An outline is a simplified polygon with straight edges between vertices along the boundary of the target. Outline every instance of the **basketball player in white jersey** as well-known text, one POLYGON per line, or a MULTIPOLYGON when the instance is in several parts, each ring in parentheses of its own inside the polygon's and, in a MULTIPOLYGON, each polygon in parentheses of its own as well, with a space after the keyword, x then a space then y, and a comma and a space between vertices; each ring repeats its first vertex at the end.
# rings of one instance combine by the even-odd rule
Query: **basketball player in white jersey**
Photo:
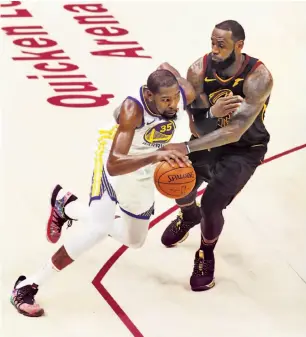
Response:
POLYGON ((76 238, 66 241, 38 272, 30 277, 20 276, 14 286, 11 298, 11 302, 18 312, 27 316, 37 317, 43 315, 44 311, 35 301, 35 297, 38 287, 59 271, 63 270, 82 254, 107 237, 108 235, 125 245, 134 248, 142 247, 148 233, 149 221, 154 209, 154 184, 153 177, 155 164, 161 161, 176 161, 181 167, 190 165, 188 157, 177 151, 161 151, 162 147, 173 139, 175 133, 180 134, 184 137, 184 131, 189 120, 185 107, 195 99, 195 93, 193 87, 175 71, 175 74, 165 69, 158 69, 148 77, 147 85, 140 88, 135 96, 128 96, 115 111, 114 115, 116 122, 110 130, 100 130, 91 190, 91 196, 89 205, 83 205, 72 193, 64 191, 59 184, 54 188, 51 198, 51 212, 47 228, 47 237, 50 242, 55 243, 60 239, 62 227, 67 221, 69 227, 73 220, 81 220, 84 224, 84 231, 76 238), (115 217, 116 205, 121 209, 120 217, 115 217))

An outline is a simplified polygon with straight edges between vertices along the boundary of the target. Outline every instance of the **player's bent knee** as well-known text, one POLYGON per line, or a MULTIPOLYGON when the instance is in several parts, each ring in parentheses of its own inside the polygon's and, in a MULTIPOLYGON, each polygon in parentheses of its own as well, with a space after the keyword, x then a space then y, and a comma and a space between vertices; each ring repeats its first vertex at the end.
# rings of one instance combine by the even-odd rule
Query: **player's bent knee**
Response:
POLYGON ((137 249, 141 248, 144 244, 146 240, 149 228, 149 219, 139 219, 124 213, 122 213, 122 217, 125 225, 125 244, 130 248, 137 249))
POLYGON ((86 235, 87 237, 91 238, 91 240, 99 242, 97 241, 99 241, 103 239, 106 235, 107 231, 101 226, 97 226, 93 228, 87 231, 87 232, 84 236, 86 235))
POLYGON ((201 199, 201 208, 202 212, 204 212, 206 216, 209 216, 210 214, 221 213, 227 206, 232 198, 231 196, 225 195, 219 192, 217 189, 210 186, 207 186, 207 187, 201 199))
POLYGON ((134 249, 138 249, 142 247, 144 244, 146 240, 148 231, 141 230, 140 232, 136 233, 134 228, 134 230, 130 231, 126 241, 126 245, 130 248, 134 249))
POLYGON ((144 244, 146 240, 146 237, 142 238, 139 240, 132 241, 128 244, 129 248, 136 249, 137 249, 141 248, 144 244))

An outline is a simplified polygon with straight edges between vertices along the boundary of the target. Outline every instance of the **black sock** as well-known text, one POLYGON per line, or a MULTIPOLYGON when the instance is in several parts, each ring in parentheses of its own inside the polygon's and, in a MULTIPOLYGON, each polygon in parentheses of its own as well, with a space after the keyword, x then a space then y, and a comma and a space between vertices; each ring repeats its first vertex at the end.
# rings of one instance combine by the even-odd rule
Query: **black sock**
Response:
POLYGON ((204 259, 207 260, 212 260, 214 256, 213 252, 218 240, 212 243, 205 243, 202 237, 201 240, 201 244, 200 249, 203 250, 204 254, 204 259))
POLYGON ((200 209, 197 205, 195 201, 194 203, 188 206, 182 207, 183 220, 190 222, 192 222, 199 223, 201 220, 201 216, 200 209))

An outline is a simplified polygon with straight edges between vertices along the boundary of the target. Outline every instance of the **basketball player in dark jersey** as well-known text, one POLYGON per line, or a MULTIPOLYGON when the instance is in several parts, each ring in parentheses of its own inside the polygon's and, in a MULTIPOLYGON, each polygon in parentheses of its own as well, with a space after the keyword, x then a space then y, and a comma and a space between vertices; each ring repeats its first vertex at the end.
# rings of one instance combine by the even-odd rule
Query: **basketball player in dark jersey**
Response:
POLYGON ((214 250, 224 225, 223 210, 228 206, 249 180, 264 158, 270 136, 263 123, 265 114, 273 84, 273 80, 269 71, 261 61, 242 52, 245 36, 244 30, 240 24, 235 21, 229 20, 215 26, 211 37, 212 51, 199 59, 189 67, 187 77, 196 90, 197 98, 189 108, 190 124, 192 136, 189 142, 167 145, 163 150, 174 149, 188 153, 197 175, 196 187, 187 197, 176 201, 182 211, 171 223, 163 233, 161 240, 165 246, 173 246, 187 238, 189 230, 197 224, 201 225, 201 241, 200 246, 195 255, 194 268, 190 280, 191 289, 195 291, 201 291, 209 289, 215 285, 214 276, 215 267, 214 250), (202 197, 200 208, 195 201, 197 189, 205 180, 208 184, 202 197))

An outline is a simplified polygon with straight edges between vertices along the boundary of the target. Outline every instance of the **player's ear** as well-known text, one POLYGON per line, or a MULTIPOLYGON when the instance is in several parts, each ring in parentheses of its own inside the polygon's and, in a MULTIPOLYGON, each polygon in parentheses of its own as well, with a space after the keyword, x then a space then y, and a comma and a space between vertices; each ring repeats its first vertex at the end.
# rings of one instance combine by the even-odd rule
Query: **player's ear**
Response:
POLYGON ((147 96, 149 100, 149 101, 153 101, 154 95, 149 89, 147 92, 147 96))
POLYGON ((236 42, 236 47, 238 50, 242 50, 244 46, 244 41, 242 40, 236 42))

